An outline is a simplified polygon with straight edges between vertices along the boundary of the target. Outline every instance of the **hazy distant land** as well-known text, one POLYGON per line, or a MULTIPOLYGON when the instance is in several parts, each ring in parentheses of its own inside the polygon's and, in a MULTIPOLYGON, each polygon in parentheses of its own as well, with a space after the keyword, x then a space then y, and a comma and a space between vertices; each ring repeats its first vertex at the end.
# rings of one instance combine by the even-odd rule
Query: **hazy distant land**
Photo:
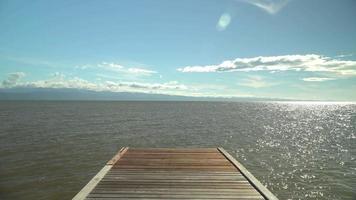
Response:
POLYGON ((102 91, 98 91, 79 89, 65 88, 67 89, 41 88, 0 88, 0 100, 80 100, 97 101, 95 100, 104 101, 303 101, 305 100, 284 99, 276 98, 234 97, 200 97, 188 96, 170 95, 164 94, 129 92, 118 92, 102 91))

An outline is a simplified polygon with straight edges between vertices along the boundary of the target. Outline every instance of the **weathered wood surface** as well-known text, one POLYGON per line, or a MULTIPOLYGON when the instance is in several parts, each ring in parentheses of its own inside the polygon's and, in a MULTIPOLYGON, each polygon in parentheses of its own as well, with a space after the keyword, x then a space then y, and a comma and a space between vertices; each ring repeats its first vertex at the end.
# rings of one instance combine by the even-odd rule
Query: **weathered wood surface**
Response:
POLYGON ((226 200, 239 199, 244 200, 267 199, 274 200, 278 199, 261 184, 239 163, 235 160, 225 151, 221 148, 175 149, 151 149, 123 148, 114 158, 107 163, 104 174, 100 174, 99 178, 91 181, 88 188, 84 187, 82 190, 74 199, 102 200, 121 199, 139 200, 146 199, 214 199, 226 200))

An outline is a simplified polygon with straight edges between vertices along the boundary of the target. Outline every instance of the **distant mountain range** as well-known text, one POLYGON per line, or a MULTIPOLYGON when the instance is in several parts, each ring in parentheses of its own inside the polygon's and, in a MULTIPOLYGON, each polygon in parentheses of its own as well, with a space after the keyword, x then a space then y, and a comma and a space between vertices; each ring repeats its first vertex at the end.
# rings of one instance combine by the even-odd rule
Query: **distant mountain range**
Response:
POLYGON ((153 94, 143 93, 121 92, 97 91, 86 90, 78 89, 64 89, 42 88, 13 88, 9 89, 0 89, 0 100, 84 100, 93 101, 97 100, 104 101, 264 101, 279 100, 277 99, 255 98, 237 98, 205 97, 199 97, 181 96, 175 95, 153 94))

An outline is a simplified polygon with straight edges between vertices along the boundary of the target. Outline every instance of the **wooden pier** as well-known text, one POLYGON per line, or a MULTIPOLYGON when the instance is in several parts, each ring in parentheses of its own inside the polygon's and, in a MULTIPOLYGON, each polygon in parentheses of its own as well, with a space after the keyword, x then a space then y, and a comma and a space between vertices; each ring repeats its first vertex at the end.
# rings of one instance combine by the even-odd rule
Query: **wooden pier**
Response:
POLYGON ((230 200, 234 199, 243 200, 253 200, 258 199, 277 200, 277 198, 265 187, 244 167, 222 148, 177 149, 166 149, 162 148, 150 149, 142 149, 125 147, 120 150, 101 170, 72 200, 94 199, 101 200, 123 199, 138 200, 147 199, 151 200, 156 199, 207 199, 230 200))

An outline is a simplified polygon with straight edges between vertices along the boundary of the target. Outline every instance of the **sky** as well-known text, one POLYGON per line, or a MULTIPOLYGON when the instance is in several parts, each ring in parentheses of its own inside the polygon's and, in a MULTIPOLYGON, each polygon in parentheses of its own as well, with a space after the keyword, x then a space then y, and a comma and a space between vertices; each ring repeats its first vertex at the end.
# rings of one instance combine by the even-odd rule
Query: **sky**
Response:
POLYGON ((356 1, 352 0, 183 0, 176 1, 158 0, 85 0, 59 1, 35 0, 31 1, 19 0, 0 0, 0 88, 73 88, 97 91, 126 92, 136 92, 205 97, 245 97, 332 101, 356 101, 356 1))

